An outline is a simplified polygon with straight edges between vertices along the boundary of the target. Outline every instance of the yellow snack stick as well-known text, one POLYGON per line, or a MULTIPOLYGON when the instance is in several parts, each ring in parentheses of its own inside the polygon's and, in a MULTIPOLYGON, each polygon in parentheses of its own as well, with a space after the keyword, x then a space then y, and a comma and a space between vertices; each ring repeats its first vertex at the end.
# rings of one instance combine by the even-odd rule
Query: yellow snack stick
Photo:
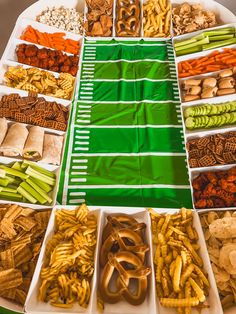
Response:
POLYGON ((176 259, 176 263, 173 279, 173 288, 175 292, 179 292, 180 290, 180 282, 182 267, 182 259, 180 255, 178 255, 176 259))
POLYGON ((157 281, 156 285, 156 289, 157 295, 159 298, 164 297, 163 289, 162 288, 161 283, 158 283, 157 281))
POLYGON ((190 264, 185 270, 182 274, 181 277, 180 283, 183 288, 186 281, 191 275, 194 270, 194 264, 190 264))
POLYGON ((185 246, 190 252, 197 264, 201 267, 203 266, 203 262, 201 258, 196 252, 192 246, 189 240, 188 239, 184 239, 183 242, 185 246))
POLYGON ((171 15, 171 11, 169 10, 166 15, 165 20, 164 28, 164 32, 167 36, 169 33, 170 25, 171 15))
POLYGON ((162 233, 158 233, 158 243, 162 244, 161 245, 166 243, 165 237, 162 233))
POLYGON ((165 234, 170 220, 171 215, 169 214, 167 214, 163 225, 162 224, 161 233, 164 234, 165 234))
POLYGON ((172 262, 173 258, 173 255, 171 250, 165 258, 165 262, 166 264, 170 264, 172 262))
POLYGON ((170 229, 174 232, 179 235, 185 236, 187 235, 180 230, 179 229, 172 226, 169 226, 169 230, 170 229))
POLYGON ((160 301, 161 305, 165 307, 189 307, 196 306, 200 303, 199 302, 198 298, 194 297, 190 298, 177 299, 173 298, 161 298, 160 301))
POLYGON ((166 258, 168 250, 168 246, 165 244, 161 246, 161 254, 163 258, 166 258))
POLYGON ((156 211, 151 208, 148 208, 148 211, 152 218, 155 218, 153 217, 157 218, 161 218, 161 214, 157 213, 156 211))
POLYGON ((207 278, 200 268, 196 265, 194 265, 195 270, 198 275, 203 282, 206 286, 210 287, 210 286, 209 282, 207 278))
MULTIPOLYGON (((187 281, 185 285, 185 298, 191 298, 191 286, 189 281, 187 281)), ((191 307, 186 307, 185 310, 185 314, 191 314, 191 307)))
POLYGON ((165 236, 167 240, 170 238, 173 233, 173 229, 172 231, 169 227, 165 235, 165 236))
POLYGON ((162 216, 159 220, 157 225, 157 229, 158 231, 161 230, 162 225, 164 224, 165 218, 162 216))
POLYGON ((171 264, 170 265, 169 269, 169 273, 171 277, 172 278, 173 278, 175 269, 176 261, 177 260, 173 260, 171 264))
POLYGON ((157 282, 161 282, 161 278, 162 270, 164 265, 164 261, 163 257, 158 257, 157 260, 156 275, 156 280, 157 282))
POLYGON ((187 225, 186 228, 187 233, 189 238, 192 240, 195 238, 194 232, 192 226, 191 225, 187 225))
POLYGON ((154 263, 157 264, 158 260, 158 259, 161 255, 160 245, 157 245, 154 258, 154 263))
POLYGON ((164 297, 170 296, 169 295, 169 290, 167 278, 163 275, 163 272, 161 278, 162 290, 163 288, 164 297))
POLYGON ((189 278, 189 283, 190 281, 191 286, 195 292, 200 302, 204 302, 206 298, 203 291, 194 280, 195 279, 189 278))
POLYGON ((181 250, 181 256, 183 264, 183 269, 185 269, 188 263, 187 254, 185 251, 181 250))

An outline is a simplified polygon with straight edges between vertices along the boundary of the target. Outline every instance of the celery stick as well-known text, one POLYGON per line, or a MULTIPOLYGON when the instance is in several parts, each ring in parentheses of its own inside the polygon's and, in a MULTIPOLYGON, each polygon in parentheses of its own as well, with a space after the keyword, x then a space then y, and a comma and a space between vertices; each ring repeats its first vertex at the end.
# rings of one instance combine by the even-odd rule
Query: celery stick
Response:
POLYGON ((7 187, 10 182, 8 178, 0 178, 0 186, 6 187, 6 185, 7 187))
POLYGON ((188 44, 195 43, 197 42, 197 39, 192 38, 188 40, 178 41, 174 43, 174 47, 176 48, 184 45, 184 46, 188 44))
POLYGON ((36 184, 47 193, 50 193, 48 192, 52 191, 52 187, 46 183, 38 179, 31 177, 30 180, 34 183, 36 184))
POLYGON ((225 46, 232 45, 236 43, 236 38, 231 38, 233 39, 223 40, 225 41, 220 41, 208 44, 202 46, 203 50, 207 50, 216 48, 225 46))
POLYGON ((227 34, 229 35, 215 36, 209 37, 209 41, 212 42, 223 40, 228 40, 226 39, 234 38, 234 34, 227 34))
POLYGON ((37 200, 29 193, 21 186, 20 185, 17 189, 18 193, 19 193, 29 201, 29 202, 34 204, 37 203, 37 200))
POLYGON ((197 35, 193 37, 193 38, 197 40, 201 40, 205 38, 206 37, 204 33, 197 35))
MULTIPOLYGON (((4 177, 8 179, 10 184, 15 183, 16 179, 15 177, 10 175, 7 175, 4 177)), ((20 180, 20 182, 21 182, 21 181, 20 180)))
POLYGON ((216 36, 230 34, 234 34, 235 32, 235 28, 221 28, 221 29, 209 31, 205 31, 204 34, 206 36, 216 36))
POLYGON ((202 51, 202 48, 199 46, 195 46, 197 47, 193 47, 189 49, 181 50, 177 52, 176 53, 177 56, 185 55, 198 52, 202 51))
POLYGON ((179 50, 184 50, 189 49, 193 47, 202 45, 210 43, 209 42, 209 37, 207 37, 199 41, 189 44, 185 46, 181 46, 176 48, 176 52, 181 51, 179 50))
POLYGON ((44 190, 39 187, 39 186, 32 181, 32 179, 27 179, 26 182, 31 186, 32 186, 33 189, 39 193, 42 197, 48 201, 48 203, 52 203, 52 199, 46 194, 44 190))
POLYGON ((56 181, 53 178, 49 177, 48 176, 38 172, 39 171, 37 171, 33 169, 29 166, 26 171, 26 175, 27 174, 31 177, 41 180, 50 185, 54 186, 56 181))
POLYGON ((2 188, 3 193, 4 192, 13 193, 17 193, 17 188, 15 189, 7 187, 6 187, 2 188))
POLYGON ((26 174, 22 172, 8 167, 1 165, 0 168, 6 171, 6 173, 14 176, 19 177, 22 179, 26 179, 28 178, 28 174, 27 176, 26 174))
POLYGON ((12 166, 11 168, 16 170, 21 171, 22 169, 21 170, 21 166, 20 162, 15 162, 12 166))
POLYGON ((43 197, 42 197, 40 193, 33 188, 27 183, 26 182, 22 182, 20 186, 23 188, 29 193, 41 204, 45 204, 47 201, 48 200, 43 197))
POLYGON ((32 162, 27 160, 24 160, 23 164, 25 164, 29 166, 35 170, 41 173, 50 177, 54 178, 57 176, 54 173, 48 170, 36 165, 32 162))
POLYGON ((5 170, 1 169, 0 170, 0 178, 5 178, 6 173, 5 170))
POLYGON ((21 195, 17 193, 1 192, 0 193, 0 198, 9 199, 7 200, 15 201, 19 201, 23 198, 22 197, 21 195))

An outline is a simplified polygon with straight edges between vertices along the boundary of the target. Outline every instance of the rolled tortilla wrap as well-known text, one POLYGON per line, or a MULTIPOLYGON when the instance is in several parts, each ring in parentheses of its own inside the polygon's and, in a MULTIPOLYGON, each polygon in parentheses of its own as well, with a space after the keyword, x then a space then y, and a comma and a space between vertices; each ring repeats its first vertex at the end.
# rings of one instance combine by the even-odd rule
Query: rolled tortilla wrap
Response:
POLYGON ((23 154, 23 150, 28 134, 28 132, 27 127, 19 123, 15 123, 9 127, 7 134, 0 148, 0 150, 3 154, 5 156, 12 157, 16 157, 23 154))
POLYGON ((47 163, 49 164, 60 165, 62 149, 63 145, 63 136, 52 135, 50 134, 45 134, 44 138, 43 155, 41 162, 47 163))
POLYGON ((6 118, 0 118, 0 145, 1 145, 5 137, 7 132, 8 126, 6 118))
POLYGON ((23 156, 25 159, 32 160, 36 161, 41 160, 42 156, 43 149, 44 135, 44 129, 38 126, 34 126, 30 128, 28 138, 27 138, 23 152, 23 156))

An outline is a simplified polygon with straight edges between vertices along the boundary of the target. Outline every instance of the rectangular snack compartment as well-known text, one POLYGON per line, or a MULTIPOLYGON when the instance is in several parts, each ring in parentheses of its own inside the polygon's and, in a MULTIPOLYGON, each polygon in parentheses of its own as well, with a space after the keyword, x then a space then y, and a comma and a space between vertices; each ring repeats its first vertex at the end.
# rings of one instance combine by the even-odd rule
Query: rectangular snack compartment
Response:
MULTIPOLYGON (((190 3, 191 4, 201 4, 203 7, 203 9, 210 10, 214 12, 219 22, 219 26, 224 24, 228 24, 236 22, 236 20, 235 16, 232 12, 222 5, 221 4, 214 1, 195 0, 191 0, 190 3)), ((183 4, 184 1, 180 0, 171 0, 172 6, 173 7, 177 6, 175 5, 183 4)), ((178 36, 172 36, 178 39, 182 38, 181 37, 181 35, 178 36)), ((192 34, 194 36, 196 32, 192 32, 189 34, 192 34)))
POLYGON ((153 265, 152 258, 153 254, 152 249, 151 227, 150 218, 148 212, 143 208, 136 208, 114 207, 101 207, 102 211, 101 221, 100 226, 100 232, 98 240, 98 253, 96 259, 97 268, 96 277, 96 289, 94 292, 93 304, 92 309, 92 313, 99 313, 97 306, 98 283, 100 278, 101 273, 101 269, 99 263, 99 255, 102 243, 102 235, 103 229, 106 223, 106 216, 114 214, 127 214, 134 218, 139 222, 144 222, 146 225, 145 234, 146 242, 150 248, 146 257, 146 265, 151 267, 152 272, 149 276, 148 281, 148 291, 147 296, 144 302, 140 305, 134 306, 123 300, 115 304, 104 303, 104 314, 108 314, 123 313, 128 314, 135 313, 139 314, 148 313, 156 313, 155 288, 155 278, 153 265))
MULTIPOLYGON (((193 226, 195 227, 198 234, 199 238, 198 242, 200 246, 200 250, 199 251, 201 256, 203 260, 203 266, 208 274, 208 278, 210 285, 209 291, 209 295, 207 299, 210 308, 205 308, 201 309, 201 314, 214 314, 223 313, 215 281, 210 262, 206 246, 205 241, 200 222, 197 212, 193 210, 192 212, 193 216, 193 226)), ((174 308, 166 308, 161 305, 157 297, 157 307, 158 313, 163 314, 176 314, 177 312, 174 308)), ((174 209, 169 209, 165 210, 161 209, 153 209, 160 214, 176 214, 177 211, 174 209)), ((195 314, 199 311, 193 308, 191 313, 195 314)), ((154 252, 155 254, 155 249, 154 252)))
POLYGON ((196 100, 196 101, 184 103, 181 103, 181 110, 183 121, 183 125, 186 136, 187 137, 197 135, 198 133, 213 132, 220 132, 225 130, 229 130, 229 131, 234 129, 234 125, 232 124, 225 125, 216 127, 206 128, 202 128, 188 129, 185 124, 185 118, 184 113, 185 109, 190 108, 194 106, 201 106, 206 104, 209 105, 218 105, 229 102, 235 102, 236 100, 236 94, 232 94, 232 95, 216 97, 212 98, 196 100))
MULTIPOLYGON (((60 168, 61 167, 52 165, 44 164, 40 164, 40 168, 41 167, 46 170, 48 170, 56 174, 56 182, 54 186, 52 191, 50 192, 51 196, 52 202, 51 204, 46 203, 46 205, 36 204, 35 205, 34 203, 34 208, 38 209, 47 208, 52 208, 56 203, 57 192, 59 183, 60 175, 60 168)), ((16 160, 16 159, 5 157, 0 156, 0 165, 4 165, 6 166, 11 165, 18 160, 16 160)), ((18 204, 23 207, 30 206, 28 207, 33 206, 30 202, 25 203, 23 202, 12 201, 1 199, 0 200, 0 204, 3 204, 7 202, 9 203, 9 202, 13 204, 18 204)), ((36 165, 37 165, 34 161, 33 163, 36 165)))
MULTIPOLYGON (((228 212, 235 212, 236 210, 236 208, 229 209, 227 208, 215 208, 213 209, 202 209, 198 211, 198 215, 200 219, 201 223, 202 221, 202 216, 211 212, 215 212, 217 213, 218 211, 227 213, 228 212)), ((224 314, 234 314, 235 312, 235 302, 234 305, 228 308, 225 308, 224 310, 224 314)), ((204 228, 203 224, 201 225, 202 229, 202 230, 204 234, 204 228)), ((212 263, 216 264, 215 262, 212 263)), ((222 238, 221 241, 223 240, 222 238)), ((219 294, 219 289, 218 292, 219 294)), ((208 228, 207 230, 209 230, 208 228)), ((206 241, 207 243, 207 240, 206 241)), ((207 248, 207 245, 206 246, 207 248)), ((212 246, 211 247, 212 249, 212 246)), ((210 260, 210 257, 209 258, 210 260)), ((213 273, 214 275, 214 272, 213 273)), ((229 294, 229 291, 228 292, 229 294)))
MULTIPOLYGON (((196 208, 194 193, 193 182, 194 178, 195 179, 201 174, 203 174, 207 172, 214 173, 218 171, 220 172, 223 171, 227 171, 236 167, 236 165, 234 164, 230 164, 226 165, 218 166, 213 166, 205 168, 189 168, 189 176, 191 184, 192 197, 193 203, 193 207, 198 211, 203 209, 205 207, 200 208, 196 208)), ((228 206, 228 208, 226 204, 222 208, 226 208, 228 210, 232 210, 233 206, 228 206)), ((215 206, 217 207, 209 207, 205 209, 208 209, 214 210, 217 208, 221 208, 220 206, 215 206)), ((228 189, 224 190, 226 194, 227 192, 231 193, 228 189)), ((217 197, 217 195, 212 195, 212 197, 217 197)), ((232 193, 235 195, 236 195, 236 193, 232 193)))
MULTIPOLYGON (((4 310, 7 309, 6 311, 11 311, 19 313, 25 313, 24 308, 24 306, 17 303, 13 301, 7 299, 3 297, 0 297, 0 311, 1 313, 5 313, 4 310)), ((29 208, 39 212, 45 209, 46 210, 48 210, 49 209, 45 207, 39 209, 39 208, 33 204, 26 204, 22 205, 19 203, 16 204, 24 208, 29 208)), ((6 200, 2 203, 0 203, 1 206, 6 204, 7 205, 13 205, 13 202, 10 202, 6 200)), ((47 227, 45 230, 45 234, 46 232, 46 231, 47 227)), ((32 278, 31 279, 32 281, 32 278)))
MULTIPOLYGON (((48 73, 53 76, 54 76, 55 79, 58 79, 61 73, 54 72, 50 71, 24 64, 14 61, 3 59, 5 60, 1 60, 0 65, 0 77, 1 77, 0 81, 0 85, 6 86, 6 87, 10 87, 12 86, 7 86, 5 82, 4 79, 5 74, 8 70, 9 67, 13 67, 16 68, 20 67, 24 69, 35 69, 35 71, 41 71, 43 74, 43 72, 48 73)), ((73 85, 71 85, 72 89, 70 92, 70 97, 66 98, 62 98, 61 96, 56 97, 55 95, 49 96, 54 99, 54 101, 58 102, 62 100, 64 100, 68 102, 69 103, 73 100, 75 88, 76 88, 76 81, 77 77, 72 77, 74 78, 73 83, 73 85)), ((47 94, 46 93, 42 93, 42 97, 47 96, 47 94)))
MULTIPOLYGON (((43 313, 48 314, 52 312, 55 313, 91 313, 92 301, 94 295, 94 291, 96 283, 95 273, 96 271, 96 258, 98 250, 98 241, 96 245, 94 260, 95 260, 95 267, 93 277, 91 283, 91 293, 89 305, 87 309, 81 307, 75 302, 73 307, 68 309, 55 307, 47 303, 38 300, 38 293, 40 281, 40 272, 44 262, 45 255, 45 251, 47 243, 52 237, 54 233, 55 221, 55 212, 58 210, 74 210, 77 208, 74 206, 55 206, 52 211, 52 215, 51 215, 46 233, 44 239, 41 250, 36 267, 36 268, 25 304, 25 313, 43 313)), ((100 232, 100 226, 101 212, 99 207, 92 206, 88 208, 97 218, 97 236, 100 232)))

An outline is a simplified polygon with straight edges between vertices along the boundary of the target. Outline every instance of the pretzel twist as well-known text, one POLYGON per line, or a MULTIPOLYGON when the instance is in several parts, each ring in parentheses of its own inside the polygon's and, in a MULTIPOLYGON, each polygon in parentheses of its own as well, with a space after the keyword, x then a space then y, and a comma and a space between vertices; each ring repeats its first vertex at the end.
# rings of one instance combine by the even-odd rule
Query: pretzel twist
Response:
POLYGON ((132 252, 121 251, 114 254, 110 253, 108 257, 108 261, 103 270, 102 274, 99 288, 105 302, 110 303, 116 303, 121 300, 122 296, 132 305, 137 305, 141 304, 145 300, 147 288, 147 276, 151 273, 151 269, 149 267, 145 267, 140 259, 132 252), (113 291, 109 288, 109 284, 116 269, 119 275, 117 278, 117 290, 113 291), (130 279, 137 279, 138 283, 136 292, 130 291, 130 279), (130 270, 126 269, 122 266, 121 262, 125 262, 132 266, 134 269, 130 270))
POLYGON ((108 216, 107 218, 108 222, 104 228, 102 237, 103 241, 99 257, 101 267, 104 267, 100 277, 99 288, 100 294, 105 302, 110 303, 117 303, 123 298, 132 305, 139 305, 146 299, 148 276, 151 272, 150 267, 145 267, 145 256, 150 247, 144 243, 142 235, 142 230, 147 226, 143 223, 139 223, 134 219, 127 215, 118 215, 116 216, 108 216), (115 280, 115 290, 110 288, 110 282, 115 280), (134 284, 132 279, 136 279, 136 286, 131 288, 134 284))
POLYGON ((132 1, 128 0, 118 0, 117 5, 117 14, 116 31, 118 36, 139 36, 140 34, 140 30, 141 26, 140 21, 140 4, 139 0, 132 1))

